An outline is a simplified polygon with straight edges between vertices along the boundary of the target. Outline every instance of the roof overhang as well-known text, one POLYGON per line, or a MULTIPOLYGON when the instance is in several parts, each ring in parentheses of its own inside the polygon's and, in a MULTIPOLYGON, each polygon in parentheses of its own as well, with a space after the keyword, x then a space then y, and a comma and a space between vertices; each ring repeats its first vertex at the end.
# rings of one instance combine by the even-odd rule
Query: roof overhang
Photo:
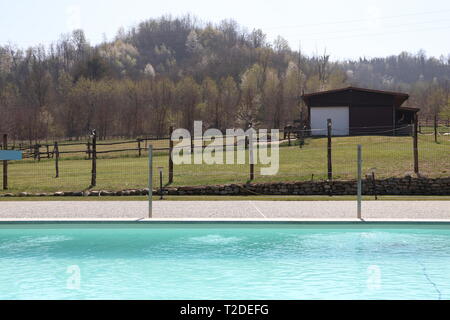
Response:
POLYGON ((303 93, 302 97, 305 102, 311 97, 329 94, 330 93, 345 92, 350 91, 366 92, 380 94, 389 95, 394 97, 394 104, 396 108, 399 108, 405 101, 409 99, 409 95, 405 93, 399 92, 387 91, 362 88, 350 86, 343 88, 330 90, 304 94, 303 93))
POLYGON ((420 108, 412 107, 400 107, 397 109, 403 111, 407 111, 411 112, 416 113, 420 111, 420 108))

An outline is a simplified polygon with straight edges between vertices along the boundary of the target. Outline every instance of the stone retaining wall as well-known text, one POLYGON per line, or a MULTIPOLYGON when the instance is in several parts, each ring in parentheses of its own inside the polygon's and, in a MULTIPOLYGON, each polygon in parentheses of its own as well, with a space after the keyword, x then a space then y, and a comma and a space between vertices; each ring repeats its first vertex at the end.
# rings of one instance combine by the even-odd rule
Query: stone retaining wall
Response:
MULTIPOLYGON (((356 195, 356 181, 307 181, 305 182, 254 183, 248 184, 232 184, 208 186, 201 186, 171 187, 163 189, 165 194, 174 195, 288 195, 356 195)), ((416 178, 407 177, 403 178, 392 178, 381 180, 363 180, 363 195, 374 195, 375 193, 379 195, 450 195, 450 178, 439 178, 435 179, 425 178, 416 178)), ((0 197, 29 196, 123 196, 144 195, 148 195, 148 189, 132 189, 134 190, 108 191, 61 192, 49 193, 30 193, 24 192, 17 194, 10 193, 4 194, 0 194, 0 197)), ((158 189, 153 191, 157 193, 158 189)))
MULTIPOLYGON (((168 194, 177 195, 253 195, 257 194, 272 195, 355 195, 357 191, 357 186, 356 181, 317 181, 315 182, 293 182, 271 183, 235 184, 212 186, 186 187, 172 188, 167 189, 168 194)), ((450 178, 430 179, 418 178, 393 178, 384 180, 376 180, 374 185, 373 180, 363 180, 363 195, 374 195, 375 193, 379 195, 450 195, 450 178)))

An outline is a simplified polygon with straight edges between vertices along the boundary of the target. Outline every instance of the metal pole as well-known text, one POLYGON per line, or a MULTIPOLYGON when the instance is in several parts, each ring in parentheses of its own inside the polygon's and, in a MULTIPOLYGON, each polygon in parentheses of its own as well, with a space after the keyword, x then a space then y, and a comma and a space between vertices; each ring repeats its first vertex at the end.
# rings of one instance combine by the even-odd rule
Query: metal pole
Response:
MULTIPOLYGON (((9 161, 5 160, 3 162, 3 190, 8 190, 8 162, 9 161)), ((3 149, 6 150, 7 150, 7 134, 4 134, 3 137, 3 149)))
POLYGON ((149 156, 148 169, 149 173, 148 178, 148 187, 149 191, 148 192, 149 212, 149 218, 152 218, 153 216, 152 205, 153 185, 152 187, 153 167, 153 146, 151 145, 149 145, 148 150, 149 156))
POLYGON ((357 214, 358 219, 362 220, 362 146, 358 144, 357 155, 357 214))
POLYGON ((248 136, 249 144, 249 153, 250 171, 250 181, 253 181, 254 179, 254 157, 254 153, 253 146, 254 148, 253 139, 253 131, 251 131, 249 137, 248 136))
POLYGON ((160 186, 160 200, 163 200, 163 170, 161 169, 159 170, 160 186))
POLYGON ((414 120, 413 133, 413 145, 414 165, 414 171, 417 176, 419 173, 419 163, 418 144, 418 118, 416 113, 414 120))
POLYGON ((333 120, 329 119, 327 121, 327 153, 328 173, 328 180, 332 180, 333 176, 332 169, 332 121, 333 120))

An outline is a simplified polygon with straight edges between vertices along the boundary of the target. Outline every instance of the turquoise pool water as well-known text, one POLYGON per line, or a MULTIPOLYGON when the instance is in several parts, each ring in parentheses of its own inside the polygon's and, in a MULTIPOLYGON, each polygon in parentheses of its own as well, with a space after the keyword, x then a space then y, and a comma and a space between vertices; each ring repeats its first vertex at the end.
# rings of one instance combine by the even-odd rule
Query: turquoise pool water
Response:
POLYGON ((88 225, 0 225, 0 299, 450 299, 450 228, 445 226, 339 225, 194 225, 88 225))

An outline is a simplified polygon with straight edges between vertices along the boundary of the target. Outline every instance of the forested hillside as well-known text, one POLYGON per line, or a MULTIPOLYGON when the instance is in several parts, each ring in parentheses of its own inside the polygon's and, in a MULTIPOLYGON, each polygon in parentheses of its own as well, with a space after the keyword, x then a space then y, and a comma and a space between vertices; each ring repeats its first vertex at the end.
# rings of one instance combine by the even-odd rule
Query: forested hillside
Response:
POLYGON ((422 118, 438 115, 443 119, 450 117, 449 103, 450 79, 450 55, 439 57, 427 57, 424 52, 414 53, 401 53, 397 56, 368 59, 362 58, 357 61, 332 61, 328 52, 310 56, 291 48, 282 37, 270 44, 262 30, 248 31, 233 21, 224 21, 218 24, 204 24, 189 16, 179 18, 164 17, 146 21, 128 30, 119 31, 114 41, 91 46, 81 29, 64 36, 47 48, 38 46, 25 49, 7 44, 0 46, 0 132, 8 132, 13 139, 34 141, 59 137, 74 138, 87 135, 89 129, 96 128, 100 138, 115 136, 166 135, 169 125, 191 128, 194 120, 203 120, 207 127, 225 128, 246 126, 250 123, 268 128, 280 128, 296 119, 305 119, 305 109, 301 100, 302 93, 354 85, 376 89, 398 90, 412 94, 408 104, 420 107, 422 118))

